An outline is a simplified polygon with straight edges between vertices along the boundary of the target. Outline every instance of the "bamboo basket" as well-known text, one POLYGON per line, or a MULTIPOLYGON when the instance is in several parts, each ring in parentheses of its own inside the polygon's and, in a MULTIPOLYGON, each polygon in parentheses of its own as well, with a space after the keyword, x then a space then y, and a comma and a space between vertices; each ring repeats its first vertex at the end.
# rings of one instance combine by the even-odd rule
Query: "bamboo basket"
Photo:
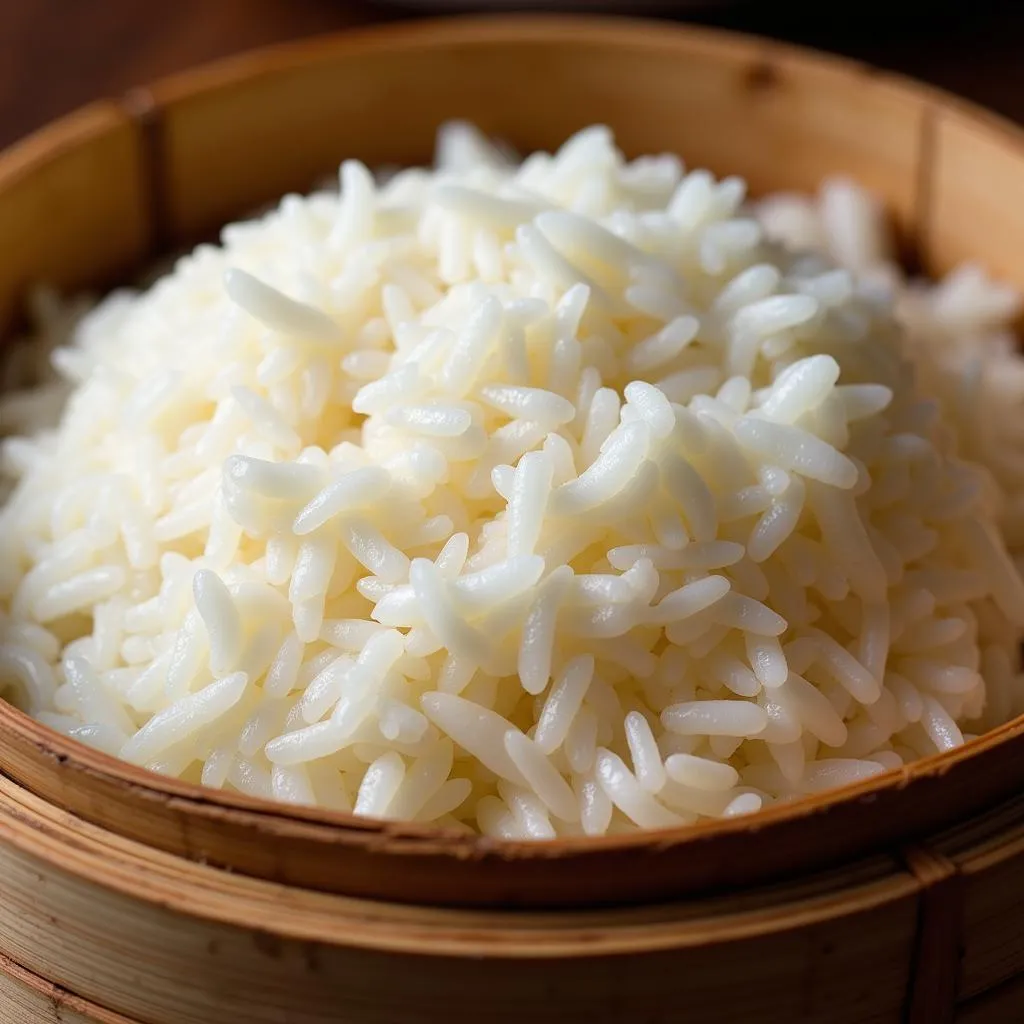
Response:
MULTIPOLYGON (((1024 811, 1013 799, 1024 787, 1024 719, 958 749, 864 783, 739 820, 650 835, 518 845, 275 805, 154 776, 63 739, 0 701, 0 957, 0 996, 11 992, 40 1019, 164 1022, 247 1021, 472 1021, 672 1020, 683 1009, 694 1021, 1008 1021, 1007 1008, 1023 1004, 1024 936, 1018 927, 1024 811), (44 1014, 64 988, 80 1001, 62 1017, 44 1014), (482 997, 484 1004, 450 1000, 452 991, 482 997), (758 980, 737 987, 736 963, 758 980)), ((66 289, 106 287, 166 252, 210 236, 222 223, 290 190, 305 189, 349 155, 373 164, 422 162, 439 121, 462 116, 525 150, 552 147, 584 123, 607 122, 627 152, 677 151, 692 165, 745 176, 754 191, 813 188, 827 174, 847 172, 886 198, 910 260, 935 273, 971 258, 1024 287, 1024 137, 1018 130, 939 93, 847 62, 722 33, 601 19, 482 18, 391 27, 273 49, 186 74, 78 112, 0 156, 0 332, 17 329, 24 290, 40 279, 66 289)))
POLYGON ((114 1013, 72 994, 26 970, 5 957, 0 956, 0 1024, 138 1024, 129 1018, 114 1013))
POLYGON ((740 1024, 887 1024, 1007 1024, 1020 1018, 1024 988, 1024 937, 1020 929, 1024 799, 1011 802, 946 834, 822 872, 724 895, 624 908, 542 912, 413 906, 310 891, 237 875, 158 851, 67 814, 7 779, 0 782, 0 1024, 220 1024, 221 1020, 262 1024, 480 1024, 676 1021, 740 1024))

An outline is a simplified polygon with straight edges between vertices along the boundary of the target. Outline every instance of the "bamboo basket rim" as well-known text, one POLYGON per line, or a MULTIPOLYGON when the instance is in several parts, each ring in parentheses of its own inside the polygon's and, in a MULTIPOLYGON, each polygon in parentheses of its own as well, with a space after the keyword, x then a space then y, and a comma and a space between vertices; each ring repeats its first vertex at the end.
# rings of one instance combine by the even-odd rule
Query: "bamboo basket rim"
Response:
MULTIPOLYGON (((926 84, 852 60, 740 33, 649 20, 590 15, 518 15, 492 14, 381 25, 262 48, 170 76, 111 101, 99 101, 50 124, 0 154, 0 189, 7 188, 63 151, 119 123, 143 125, 168 102, 183 102, 252 79, 281 75, 319 62, 372 53, 399 53, 484 43, 613 45, 617 49, 684 55, 695 50, 738 55, 771 76, 779 68, 841 78, 851 87, 870 81, 893 91, 894 96, 925 103, 926 135, 938 117, 953 116, 994 134, 1024 156, 1024 131, 1004 118, 926 84)), ((770 807, 750 817, 704 821, 679 828, 597 837, 573 837, 537 843, 465 835, 416 823, 372 820, 324 809, 303 808, 182 782, 133 766, 52 731, 0 699, 0 739, 13 736, 45 766, 67 767, 81 779, 101 780, 133 798, 159 803, 177 812, 227 820, 265 834, 287 835, 327 844, 355 845, 390 854, 437 854, 460 861, 487 859, 534 861, 641 850, 658 852, 728 836, 768 834, 778 827, 901 794, 919 781, 940 779, 979 757, 1013 743, 1024 748, 1024 715, 959 747, 858 783, 770 807)), ((898 822, 890 827, 889 838, 901 838, 898 822)))
MULTIPOLYGON (((619 50, 632 47, 676 52, 682 42, 725 53, 741 48, 751 56, 764 58, 766 65, 795 64, 827 74, 840 72, 928 97, 938 105, 1013 136, 1024 146, 1024 127, 1007 116, 929 82, 852 57, 745 31, 652 17, 590 13, 531 12, 527 13, 494 12, 413 18, 405 21, 370 24, 257 47, 165 75, 148 84, 128 90, 127 98, 141 92, 151 94, 159 102, 187 99, 193 95, 265 74, 271 75, 341 55, 437 48, 437 44, 513 41, 520 43, 551 43, 557 33, 565 43, 605 43, 613 40, 619 50)), ((51 122, 0 152, 1 157, 81 112, 108 101, 98 100, 51 122)))
POLYGON ((141 1024, 137 1020, 133 1020, 76 994, 24 967, 0 951, 0 976, 5 976, 14 983, 38 996, 52 1007, 55 1021, 62 1021, 62 1010, 67 1009, 96 1024, 141 1024))
POLYGON ((464 857, 501 851, 503 859, 547 860, 570 853, 629 850, 655 843, 661 848, 690 840, 708 840, 720 835, 764 832, 774 825, 827 812, 840 806, 874 800, 882 792, 904 790, 918 780, 941 778, 961 763, 973 760, 977 755, 1019 739, 1024 746, 1024 714, 952 750, 927 757, 858 782, 770 806, 752 815, 726 819, 704 819, 688 826, 591 837, 566 837, 541 843, 465 834, 416 822, 366 818, 325 808, 292 805, 223 789, 213 789, 160 774, 121 760, 49 728, 0 698, 0 738, 8 728, 30 740, 39 753, 88 776, 112 782, 120 788, 180 807, 187 804, 200 813, 217 811, 241 821, 264 822, 272 832, 276 824, 288 824, 312 838, 348 833, 377 836, 382 840, 373 846, 391 853, 415 853, 434 849, 464 857))
POLYGON ((193 919, 243 928, 275 938, 436 958, 564 959, 582 956, 612 956, 697 947, 710 941, 725 942, 783 932, 870 909, 921 892, 926 882, 894 857, 878 855, 811 876, 784 880, 732 894, 650 905, 521 912, 515 910, 420 906, 293 888, 272 881, 224 871, 157 850, 67 814, 0 775, 0 841, 50 866, 123 896, 163 907, 193 919))

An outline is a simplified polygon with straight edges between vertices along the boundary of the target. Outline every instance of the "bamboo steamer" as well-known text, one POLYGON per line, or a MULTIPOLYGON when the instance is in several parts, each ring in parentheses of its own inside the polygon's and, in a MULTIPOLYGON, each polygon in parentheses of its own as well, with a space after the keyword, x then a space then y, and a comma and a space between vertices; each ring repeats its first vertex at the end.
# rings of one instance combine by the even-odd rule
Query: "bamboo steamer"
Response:
MULTIPOLYGON (((451 835, 420 827, 283 807, 153 776, 57 736, 0 701, 0 957, 0 995, 28 1008, 12 1019, 166 1022, 245 1021, 671 1020, 683 1009, 695 1021, 1009 1021, 1024 999, 1020 867, 1024 851, 1024 720, 1019 719, 959 749, 869 781, 744 819, 655 834, 530 845, 451 835), (66 989, 78 1002, 46 1017, 66 989)), ((64 288, 105 287, 167 251, 209 236, 220 224, 288 191, 306 188, 348 155, 376 164, 421 162, 440 120, 464 116, 523 149, 550 148, 584 123, 607 122, 628 153, 678 151, 693 165, 746 176, 753 190, 810 189, 826 174, 847 172, 886 198, 910 258, 935 273, 971 258, 1024 287, 1024 137, 1018 130, 941 94, 850 63, 721 33, 600 19, 480 18, 392 27, 274 49, 193 72, 78 112, 0 156, 0 330, 15 329, 25 288, 42 279, 64 288)))
POLYGON ((1018 799, 947 833, 831 870, 733 893, 648 906, 551 912, 422 907, 315 892, 230 873, 152 849, 69 814, 4 778, 0 782, 0 1024, 219 1024, 223 1021, 300 1024, 475 1024, 657 1022, 756 1024, 896 1024, 1007 1024, 1020 1018, 1024 988, 1024 937, 1020 929, 1024 799, 1018 799))
MULTIPOLYGON (((498 18, 399 26, 280 48, 193 72, 82 112, 29 140, 0 160, 0 320, 11 322, 27 283, 42 279, 67 287, 102 284, 157 253, 195 240, 271 198, 308 185, 350 154, 374 164, 415 162, 428 157, 436 125, 449 116, 467 117, 524 149, 553 146, 587 122, 607 121, 628 152, 679 151, 693 164, 745 175, 755 191, 814 187, 825 173, 849 172, 887 198, 910 255, 936 271, 973 257, 1022 285, 1024 268, 1016 258, 1018 220, 1024 233, 1024 149, 1015 130, 923 88, 840 61, 717 33, 605 20, 498 18)), ((1014 722, 960 750, 836 793, 772 810, 753 821, 722 822, 660 835, 536 844, 501 844, 404 825, 371 823, 337 815, 290 810, 157 778, 68 742, 0 704, 0 769, 39 794, 105 827, 159 848, 263 878, 354 895, 436 903, 550 905, 654 899, 766 880, 862 854, 953 823, 1016 792, 1024 781, 1024 721, 1014 722), (758 858, 748 857, 751 829, 758 833, 758 858)))
POLYGON ((92 1001, 151 1024, 203 1024, 219 1020, 300 1024, 328 1022, 541 1022, 673 1020, 685 987, 688 1020, 819 1021, 823 1024, 900 1019, 911 977, 921 886, 914 874, 892 856, 879 855, 834 872, 735 895, 644 908, 539 913, 412 907, 296 889, 219 871, 147 848, 73 817, 6 781, 0 779, 0 892, 6 912, 0 919, 0 953, 92 1001), (738 964, 743 964, 744 983, 735 985, 738 964))
POLYGON ((38 977, 7 958, 0 956, 0 1024, 106 1024, 138 1024, 131 1019, 104 1009, 38 977))

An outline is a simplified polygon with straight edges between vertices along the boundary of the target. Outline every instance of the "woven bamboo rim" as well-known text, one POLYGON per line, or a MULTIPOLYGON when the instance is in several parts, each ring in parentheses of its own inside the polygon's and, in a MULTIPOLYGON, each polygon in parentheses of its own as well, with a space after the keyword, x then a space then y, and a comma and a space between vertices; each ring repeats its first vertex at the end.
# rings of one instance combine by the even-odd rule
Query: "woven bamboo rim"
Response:
MULTIPOLYGON (((64 286, 99 284, 289 188, 303 187, 347 154, 378 163, 424 159, 436 122, 448 116, 466 116, 524 148, 552 145, 585 122, 610 122, 627 151, 678 150, 711 169, 745 174, 754 190, 812 187, 826 173, 848 171, 886 197, 912 251, 928 269, 941 270, 972 256, 1017 284, 1024 284, 1017 243, 1024 229, 1024 144, 1020 131, 934 91, 843 61, 723 33, 590 18, 480 18, 389 27, 265 51, 193 72, 72 115, 0 157, 0 236, 12 241, 0 253, 0 321, 9 323, 26 283, 43 277, 64 286)), ((44 798, 120 835, 243 873, 316 889, 414 902, 547 906, 649 900, 760 882, 866 854, 948 826, 1008 798, 1024 785, 1024 718, 961 748, 846 789, 771 809, 757 817, 652 834, 543 844, 499 843, 403 824, 368 822, 333 813, 296 810, 152 776, 60 737, 0 702, 0 770, 44 798)))
POLYGON ((697 1022, 860 1024, 868 1020, 932 1024, 1007 1024, 1020 1004, 1024 963, 1024 938, 1018 925, 1024 843, 1024 797, 959 827, 898 852, 852 861, 841 868, 743 892, 646 907, 542 913, 410 906, 300 890, 199 865, 116 835, 54 807, 7 779, 0 778, 0 997, 14 998, 11 1024, 95 1021, 101 1024, 211 1024, 215 1021, 378 1024, 385 1021, 513 1024, 661 1020, 685 990, 687 1019, 697 1022))
MULTIPOLYGON (((764 1021, 799 1019, 801 1000, 818 1015, 841 999, 852 971, 875 980, 852 1005, 853 1010, 900 1007, 910 983, 921 883, 893 857, 877 856, 837 871, 739 895, 633 909, 528 914, 388 904, 296 889, 221 871, 164 854, 75 818, 0 778, 0 897, 7 912, 0 917, 0 954, 96 1004, 153 1024, 194 1024, 221 1019, 251 1022, 405 1021, 504 1022, 630 1019, 606 1004, 611 996, 649 1012, 676 1002, 681 971, 686 974, 693 1020, 705 1020, 731 987, 736 956, 751 964, 751 990, 732 1001, 760 1014, 775 1004, 777 1015, 764 1021), (809 948, 826 951, 821 970, 801 986, 809 948)), ((835 1022, 869 1019, 845 1009, 835 1022)))
POLYGON ((112 1012, 67 991, 26 970, 6 957, 0 955, 0 1024, 139 1024, 139 1022, 112 1012))

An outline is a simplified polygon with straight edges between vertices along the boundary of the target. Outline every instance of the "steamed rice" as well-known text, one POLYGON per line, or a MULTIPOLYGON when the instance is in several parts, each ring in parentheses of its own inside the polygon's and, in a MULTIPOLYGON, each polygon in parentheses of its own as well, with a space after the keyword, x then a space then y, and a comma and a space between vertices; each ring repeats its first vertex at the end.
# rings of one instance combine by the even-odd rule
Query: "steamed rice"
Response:
MULTIPOLYGON (((685 171, 673 156, 625 162, 600 126, 518 166, 462 124, 441 133, 437 171, 407 170, 379 182, 358 162, 343 164, 339 189, 286 198, 268 215, 224 229, 221 247, 202 246, 146 291, 115 293, 82 319, 44 301, 42 349, 63 380, 10 396, 3 405, 4 469, 16 482, 0 517, 0 690, 52 728, 154 771, 278 800, 529 839, 659 828, 756 811, 766 804, 862 779, 956 745, 1024 709, 1020 662, 1024 585, 1009 551, 1024 541, 1024 458, 1014 422, 1022 371, 1008 327, 1019 299, 969 267, 932 289, 903 279, 878 205, 849 182, 828 182, 818 197, 776 196, 747 207, 741 180, 685 171)), ((8 367, 7 386, 32 382, 30 353, 8 367)))

